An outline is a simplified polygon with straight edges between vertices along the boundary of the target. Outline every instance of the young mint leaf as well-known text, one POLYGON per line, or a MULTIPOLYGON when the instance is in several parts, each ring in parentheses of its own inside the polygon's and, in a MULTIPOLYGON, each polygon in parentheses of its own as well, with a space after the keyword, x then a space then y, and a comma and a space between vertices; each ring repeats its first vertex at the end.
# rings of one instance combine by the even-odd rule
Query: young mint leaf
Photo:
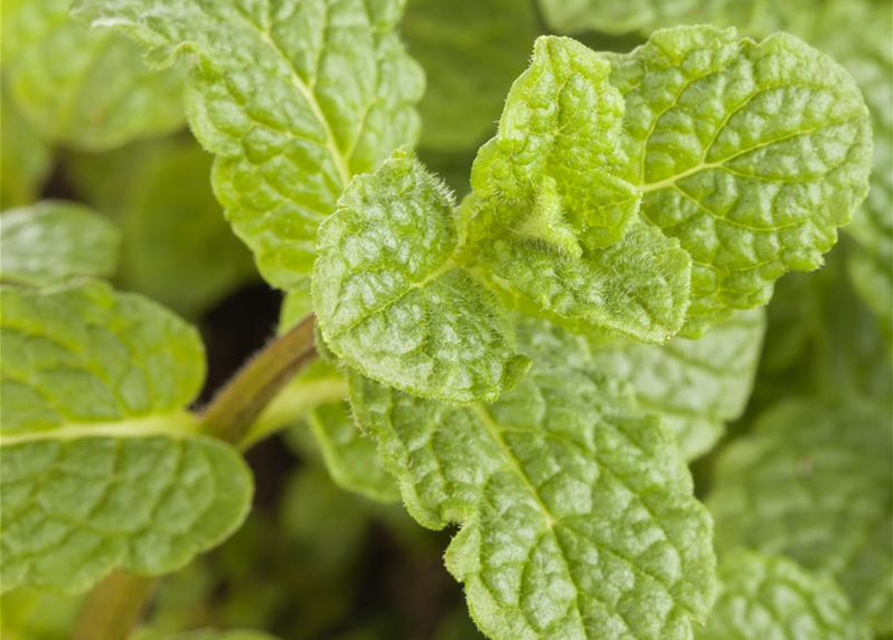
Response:
POLYGON ((38 134, 33 130, 14 105, 4 84, 0 96, 2 115, 0 119, 0 138, 4 142, 0 148, 0 209, 23 206, 36 202, 42 184, 47 178, 52 166, 52 154, 50 149, 38 134))
POLYGON ((414 143, 420 126, 413 106, 423 91, 423 73, 407 55, 394 30, 404 2, 392 0, 369 3, 334 0, 294 3, 277 0, 261 5, 243 0, 76 0, 73 13, 94 26, 119 28, 145 46, 153 63, 166 65, 179 52, 191 52, 194 61, 186 95, 188 119, 200 143, 217 156, 212 177, 215 191, 237 233, 254 252, 261 273, 272 285, 287 289, 299 285, 311 272, 317 226, 334 208, 336 201, 353 174, 369 171, 400 145, 414 143))
POLYGON ((692 301, 686 333, 695 336, 733 311, 764 305, 771 296, 774 281, 788 271, 816 269, 837 238, 836 228, 848 222, 867 193, 871 158, 871 129, 865 104, 851 76, 833 61, 790 35, 778 34, 758 43, 739 37, 734 29, 720 30, 709 27, 683 27, 657 32, 644 46, 627 55, 609 55, 613 68, 612 81, 626 99, 625 144, 630 160, 622 177, 642 188, 642 215, 672 238, 677 238, 693 258, 692 301))
POLYGON ((411 52, 425 70, 427 87, 419 105, 423 126, 420 145, 423 150, 456 151, 474 150, 493 133, 494 125, 513 79, 524 69, 529 53, 530 44, 538 33, 534 3, 511 0, 410 0, 400 30, 411 52))
POLYGON ((791 556, 809 570, 832 577, 843 587, 862 619, 870 621, 879 633, 890 633, 893 608, 893 588, 890 581, 893 563, 890 541, 893 531, 893 518, 890 507, 893 497, 893 475, 888 454, 893 446, 893 426, 887 404, 877 405, 855 398, 849 405, 825 406, 819 401, 791 401, 771 409, 757 422, 755 433, 733 444, 722 454, 717 467, 715 488, 708 501, 717 523, 716 543, 720 551, 741 545, 768 553, 779 553, 791 556))
POLYGON ((378 461, 373 440, 359 430, 352 417, 350 408, 345 402, 323 404, 310 411, 307 419, 322 453, 323 460, 333 480, 342 488, 362 494, 374 500, 385 502, 393 502, 399 498, 399 492, 393 478, 382 469, 378 461))
POLYGON ((720 590, 717 601, 706 627, 698 631, 695 636, 697 640, 758 640, 777 637, 793 637, 814 640, 868 640, 869 635, 857 618, 847 598, 833 581, 811 575, 793 562, 785 558, 768 556, 737 550, 723 560, 719 567, 720 590))
POLYGON ((181 127, 185 119, 182 101, 183 75, 179 70, 150 71, 142 60, 138 48, 121 37, 107 31, 91 31, 67 18, 71 0, 4 0, 2 7, 2 69, 4 81, 24 116, 46 138, 68 145, 94 150, 112 148, 140 136, 172 130, 181 127))
POLYGON ((513 387, 530 366, 528 358, 515 354, 511 324, 488 293, 456 262, 458 240, 451 196, 443 184, 431 175, 413 158, 399 153, 371 174, 356 177, 346 190, 335 213, 321 225, 313 281, 314 305, 322 335, 330 349, 353 367, 372 378, 420 396, 463 402, 496 398, 502 390, 513 387))
POLYGON ((99 210, 113 218, 122 230, 121 264, 116 282, 122 288, 144 294, 187 317, 194 317, 211 307, 232 291, 257 277, 250 253, 236 237, 224 217, 208 181, 213 158, 186 136, 143 141, 106 154, 80 154, 68 157, 66 167, 83 197, 99 210))
POLYGON ((725 423, 740 417, 749 399, 761 351, 765 320, 762 310, 739 312, 729 320, 719 324, 698 340, 678 337, 661 346, 635 344, 609 347, 592 346, 593 365, 606 375, 629 381, 635 390, 637 404, 647 410, 660 414, 676 434, 685 459, 695 458, 709 450, 724 433, 725 423))
POLYGON ((0 337, 4 346, 0 367, 0 398, 4 410, 0 436, 0 493, 4 507, 0 515, 0 580, 4 591, 23 584, 73 592, 86 590, 116 567, 150 576, 169 572, 187 563, 194 555, 219 543, 241 524, 249 507, 252 489, 251 475, 237 451, 220 442, 190 435, 196 419, 182 409, 196 396, 204 373, 203 352, 196 331, 165 310, 136 295, 117 294, 102 282, 88 281, 70 288, 43 291, 15 288, 0 288, 0 337))
POLYGON ((0 282, 40 286, 47 286, 83 276, 109 277, 114 271, 117 263, 120 234, 110 222, 82 205, 60 201, 45 201, 33 206, 4 211, 0 216, 0 244, 3 248, 0 258, 0 282))
POLYGON ((408 510, 424 526, 440 529, 455 521, 462 526, 446 553, 447 567, 465 586, 469 608, 480 629, 494 640, 623 638, 672 640, 691 637, 693 621, 704 621, 710 611, 714 588, 714 559, 710 542, 712 525, 706 511, 693 497, 691 479, 670 432, 654 417, 633 409, 624 386, 575 365, 586 362, 576 337, 553 333, 526 333, 536 353, 551 352, 549 358, 538 358, 530 376, 493 404, 450 405, 406 395, 353 374, 350 395, 359 423, 375 437, 384 467, 397 478, 408 510))
POLYGON ((503 112, 497 136, 480 149, 472 173, 472 194, 462 205, 463 234, 469 246, 467 252, 493 287, 526 313, 540 315, 576 329, 607 328, 650 342, 664 342, 681 327, 688 303, 690 260, 675 242, 636 220, 640 197, 638 189, 617 174, 626 160, 621 148, 624 105, 621 95, 609 84, 610 66, 590 49, 568 38, 544 37, 537 40, 531 66, 513 85, 503 112))
POLYGON ((182 567, 197 554, 220 543, 243 521, 249 507, 251 494, 250 473, 238 453, 224 443, 204 437, 177 437, 128 433, 126 425, 119 426, 125 437, 79 435, 41 436, 31 441, 3 442, 0 452, 4 471, 0 485, 3 500, 0 574, 4 591, 23 584, 74 593, 86 590, 115 567, 145 575, 159 575, 182 567))

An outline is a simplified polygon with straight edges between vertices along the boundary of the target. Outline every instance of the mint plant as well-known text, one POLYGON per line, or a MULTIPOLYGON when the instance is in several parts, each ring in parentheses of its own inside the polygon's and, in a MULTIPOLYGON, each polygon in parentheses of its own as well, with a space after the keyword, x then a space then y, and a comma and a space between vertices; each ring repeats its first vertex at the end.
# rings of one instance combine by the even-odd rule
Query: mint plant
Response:
POLYGON ((784 637, 799 640, 883 640, 893 635, 893 467, 890 154, 890 20, 893 9, 875 0, 801 0, 796 5, 684 0, 669 2, 376 0, 35 0, 3 4, 3 165, 0 222, 0 600, 4 638, 43 640, 242 640, 391 637, 514 640, 663 640, 784 637), (282 302, 277 323, 237 290, 282 302), (448 600, 439 557, 464 594, 464 608, 448 600), (401 601, 418 602, 426 584, 440 584, 421 618, 401 601), (222 333, 227 308, 239 317, 236 332, 222 333), (233 350, 250 356, 227 366, 219 355, 233 350), (379 595, 409 582, 396 604, 379 595), (385 579, 394 561, 415 567, 385 579))

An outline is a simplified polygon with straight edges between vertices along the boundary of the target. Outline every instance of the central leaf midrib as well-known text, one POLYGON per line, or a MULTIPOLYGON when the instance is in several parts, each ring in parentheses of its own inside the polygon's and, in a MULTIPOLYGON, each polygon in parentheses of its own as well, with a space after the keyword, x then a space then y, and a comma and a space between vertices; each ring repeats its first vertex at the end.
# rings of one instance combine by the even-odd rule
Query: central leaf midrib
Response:
POLYGON ((301 77, 291 59, 273 38, 270 33, 238 11, 235 13, 240 16, 245 24, 249 26, 270 49, 284 62, 292 83, 302 96, 316 119, 322 127, 326 138, 326 146, 334 163, 343 188, 350 182, 351 174, 346 158, 342 155, 335 141, 334 134, 326 116, 318 102, 314 93, 301 77))
POLYGON ((51 440, 68 440, 89 437, 133 438, 157 435, 163 435, 171 437, 181 437, 197 435, 195 428, 198 424, 197 417, 185 410, 173 411, 175 412, 160 413, 105 422, 68 423, 60 427, 36 430, 8 435, 0 435, 0 446, 5 446, 28 442, 51 440))

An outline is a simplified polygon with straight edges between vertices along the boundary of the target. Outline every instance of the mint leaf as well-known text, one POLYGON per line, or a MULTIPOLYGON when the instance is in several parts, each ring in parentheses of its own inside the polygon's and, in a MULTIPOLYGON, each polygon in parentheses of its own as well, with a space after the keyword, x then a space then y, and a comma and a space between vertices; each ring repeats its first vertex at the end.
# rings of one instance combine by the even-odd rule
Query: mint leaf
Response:
POLYGON ((0 290, 3 356, 0 368, 4 414, 1 436, 5 437, 57 430, 74 424, 87 431, 90 426, 153 419, 168 414, 183 419, 182 408, 195 399, 204 378, 204 352, 196 331, 168 312, 141 296, 115 293, 108 285, 92 281, 70 288, 45 292, 7 288, 0 290))
POLYGON ((323 460, 333 480, 342 488, 357 492, 375 500, 386 502, 396 501, 400 496, 393 479, 380 466, 377 459, 374 442, 359 430, 350 412, 350 407, 343 402, 323 404, 310 411, 307 419, 322 453, 323 460))
POLYGON ((116 282, 122 288, 144 294, 187 317, 194 317, 211 307, 237 288, 257 278, 250 253, 234 235, 211 189, 208 179, 213 158, 186 136, 139 142, 106 154, 79 154, 69 158, 66 166, 83 198, 115 220, 122 232, 121 264, 116 282))
POLYGON ((52 159, 51 150, 35 131, 31 128, 15 106, 5 86, 0 93, 2 115, 0 122, 0 137, 4 141, 0 150, 0 208, 18 207, 33 203, 38 199, 38 194, 51 169, 52 159))
POLYGON ((456 151, 472 150, 493 133, 494 125, 513 79, 524 69, 529 53, 530 44, 539 32, 533 3, 510 0, 410 0, 400 29, 413 56, 425 68, 426 90, 418 106, 423 124, 420 146, 423 150, 456 151))
POLYGON ((195 60, 186 93, 187 112, 195 137, 216 156, 213 177, 214 190, 236 232, 254 252, 262 276, 273 285, 285 289, 297 286, 311 273, 317 224, 333 211, 335 202, 353 175, 371 170, 398 146, 415 142, 420 125, 413 107, 424 87, 421 70, 407 55, 394 30, 404 4, 399 0, 366 3, 326 2, 290 4, 278 0, 263 6, 236 0, 76 0, 74 14, 93 25, 119 28, 145 46, 153 63, 167 65, 178 52, 189 51, 195 60))
POLYGON ((528 359, 514 352, 512 327, 490 294, 456 263, 459 238, 455 226, 452 197, 443 185, 412 158, 398 153, 373 174, 355 177, 340 200, 337 211, 321 225, 313 281, 314 306, 322 334, 329 348, 353 367, 372 378, 421 396, 461 402, 495 398, 502 390, 513 387, 530 365, 528 359))
POLYGON ((717 467, 715 488, 708 501, 717 523, 716 543, 720 551, 742 545, 767 553, 787 554, 811 571, 834 578, 840 584, 863 619, 871 621, 876 631, 889 634, 893 599, 890 577, 893 567, 890 543, 893 527, 890 505, 893 498, 893 474, 888 460, 893 441, 893 426, 887 406, 854 399, 849 405, 825 406, 819 401, 789 401, 769 411, 757 422, 754 434, 734 443, 722 454, 717 467))
POLYGON ((41 291, 13 288, 0 288, 0 333, 4 354, 0 367, 0 397, 4 411, 0 444, 0 492, 4 507, 0 515, 0 579, 3 591, 22 585, 74 592, 84 591, 116 567, 149 576, 172 571, 227 537, 244 519, 251 499, 251 475, 237 451, 220 442, 191 435, 196 420, 182 409, 196 396, 204 374, 203 351, 195 330, 139 295, 117 294, 103 283, 88 281, 72 288, 41 291))
POLYGON ((469 608, 482 632, 495 640, 623 637, 668 640, 691 637, 693 621, 705 620, 713 600, 714 560, 710 545, 711 523, 704 509, 692 496, 692 482, 671 434, 657 418, 633 409, 625 387, 575 363, 585 363, 578 338, 556 332, 527 333, 534 353, 551 352, 550 358, 538 358, 530 376, 492 405, 453 406, 413 397, 352 375, 351 398, 359 423, 374 435, 384 467, 398 479, 407 509, 424 526, 440 529, 455 521, 462 526, 446 553, 447 568, 465 587, 469 608))
POLYGON ((740 417, 749 399, 760 355, 765 324, 763 311, 754 310, 737 313, 733 318, 718 325, 698 340, 676 337, 663 346, 633 344, 613 347, 593 347, 592 356, 594 366, 605 375, 629 381, 635 390, 637 404, 647 410, 660 414, 668 426, 675 432, 684 456, 690 460, 708 451, 725 432, 725 423, 740 417))
POLYGON ((182 104, 183 74, 175 70, 153 72, 146 67, 136 46, 108 31, 91 31, 67 18, 71 0, 5 0, 2 9, 2 47, 4 87, 9 89, 22 113, 41 134, 50 140, 85 149, 98 150, 115 147, 140 136, 174 130, 183 125, 184 113, 182 104))
POLYGON ((141 436, 118 437, 66 435, 60 438, 45 438, 8 444, 4 441, 0 451, 4 472, 1 484, 3 501, 0 573, 4 592, 21 584, 73 592, 83 591, 116 567, 147 576, 166 573, 185 565, 197 554, 220 543, 244 518, 250 503, 251 483, 248 469, 237 452, 221 442, 201 437, 141 436))
POLYGON ((83 276, 109 277, 114 271, 117 263, 120 236, 118 230, 108 221, 82 205, 60 201, 45 201, 33 206, 6 211, 0 214, 0 243, 3 247, 0 263, 0 281, 35 286, 46 286, 83 276))
POLYGON ((683 27, 657 32, 647 44, 628 55, 612 56, 612 82, 626 99, 625 142, 630 161, 623 177, 642 187, 642 215, 672 238, 677 238, 693 258, 692 296, 687 333, 695 336, 736 309, 759 307, 770 299, 774 280, 790 270, 811 270, 821 265, 822 255, 835 244, 837 227, 847 223, 867 193, 871 156, 871 129, 864 101, 851 76, 832 60, 793 37, 781 33, 758 43, 739 37, 734 29, 723 30, 707 27, 683 27), (797 109, 780 107, 797 103, 797 109))
POLYGON ((689 259, 676 243, 636 220, 640 196, 635 186, 618 175, 624 159, 621 148, 623 99, 609 84, 610 66, 590 49, 568 38, 543 37, 537 40, 531 67, 513 84, 500 123, 499 134, 479 151, 472 173, 473 195, 462 204, 463 236, 468 238, 469 253, 491 285, 525 313, 540 315, 578 330, 611 329, 648 342, 664 342, 681 327, 688 303, 689 259))
POLYGON ((738 551, 731 554, 721 562, 719 567, 720 589, 717 601, 706 627, 696 633, 697 640, 726 640, 733 638, 752 640, 775 637, 799 637, 815 640, 867 640, 868 635, 854 613, 846 597, 832 580, 815 577, 787 559, 738 551))

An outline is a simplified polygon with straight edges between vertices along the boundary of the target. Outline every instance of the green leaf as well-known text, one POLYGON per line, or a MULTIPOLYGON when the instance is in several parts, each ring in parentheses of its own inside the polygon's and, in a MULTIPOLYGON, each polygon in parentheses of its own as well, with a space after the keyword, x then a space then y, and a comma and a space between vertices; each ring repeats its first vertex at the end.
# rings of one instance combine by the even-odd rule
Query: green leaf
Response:
POLYGON ((141 58, 139 48, 107 30, 91 31, 67 18, 71 0, 5 0, 2 9, 2 46, 4 87, 8 87, 22 113, 43 136, 56 142, 92 150, 112 148, 140 136, 174 130, 182 126, 184 119, 182 100, 183 74, 177 70, 150 71, 141 58))
POLYGON ((530 68, 513 85, 500 121, 499 133, 479 151, 472 173, 473 195, 462 204, 463 235, 469 245, 466 252, 495 289, 522 311, 552 319, 577 330, 609 329, 649 342, 664 342, 681 327, 688 303, 690 260, 675 242, 636 220, 640 196, 635 186, 618 176, 618 166, 625 161, 620 148, 624 107, 621 95, 609 85, 610 66, 590 49, 568 38, 543 37, 537 40, 530 68))
POLYGON ((13 103, 5 86, 0 94, 2 114, 0 121, 0 137, 4 143, 0 147, 0 209, 22 206, 36 202, 41 187, 52 167, 52 153, 48 146, 28 124, 13 103))
POLYGON ((191 435, 196 419, 182 409, 195 398, 204 374, 203 352, 196 331, 166 311, 140 296, 116 293, 103 283, 88 281, 72 288, 45 291, 13 288, 0 288, 0 337, 4 346, 0 368, 0 392, 4 413, 0 443, 0 493, 4 507, 0 515, 0 579, 3 591, 22 585, 72 592, 84 591, 116 567, 145 575, 158 575, 182 567, 198 553, 216 545, 242 523, 251 502, 252 480, 244 461, 234 449, 215 440, 191 435))
POLYGON ((248 470, 237 451, 218 441, 202 437, 141 436, 115 437, 85 435, 17 442, 0 447, 3 468, 2 489, 2 587, 4 591, 22 584, 71 592, 84 591, 116 567, 144 575, 159 575, 185 566, 196 554, 213 547, 230 534, 243 520, 250 504, 251 482, 248 470))
POLYGON ((494 125, 512 81, 526 66, 530 45, 538 31, 533 3, 514 0, 410 0, 400 30, 411 52, 425 70, 427 86, 419 106, 423 124, 420 146, 424 149, 452 152, 475 149, 493 133, 494 125))
POLYGON ((320 405, 309 412, 308 421, 321 451, 324 462, 333 480, 342 488, 362 494, 372 499, 384 502, 393 502, 399 498, 399 492, 393 478, 382 469, 377 458, 374 442, 359 430, 351 415, 349 406, 342 402, 320 405))
POLYGON ((407 55, 394 30, 404 3, 400 0, 372 2, 330 0, 294 3, 278 0, 260 5, 242 0, 128 0, 112 3, 101 0, 76 0, 74 14, 93 25, 119 28, 145 46, 153 63, 168 65, 178 52, 188 51, 194 60, 186 94, 186 109, 192 129, 201 144, 216 156, 213 174, 214 190, 236 232, 254 252, 261 273, 272 285, 286 289, 298 286, 311 273, 317 225, 334 210, 336 200, 353 174, 371 171, 399 145, 415 143, 420 125, 413 106, 424 88, 421 70, 407 55))
POLYGON ((250 253, 234 235, 213 194, 208 179, 213 159, 192 140, 184 136, 140 142, 110 153, 69 156, 66 168, 74 178, 76 188, 88 202, 117 221, 123 235, 120 267, 117 281, 122 288, 143 294, 188 317, 195 317, 256 276, 250 253))
POLYGON ((742 640, 756 640, 792 637, 814 640, 867 640, 869 636, 858 620, 845 596, 833 581, 813 576, 788 559, 738 551, 731 554, 721 562, 719 567, 720 589, 718 598, 706 627, 696 633, 697 640, 728 640, 733 637, 742 640))
POLYGON ((120 234, 110 222, 84 206, 60 201, 45 201, 33 206, 4 211, 0 216, 0 243, 3 249, 0 259, 0 281, 35 286, 47 286, 84 276, 109 277, 114 271, 117 263, 120 234))
POLYGON ((739 37, 734 29, 720 30, 709 27, 682 27, 658 32, 644 46, 627 55, 612 55, 612 82, 626 99, 625 142, 630 161, 623 176, 643 190, 642 215, 666 234, 678 239, 693 258, 692 296, 686 333, 696 336, 734 310, 751 308, 768 303, 776 279, 790 270, 810 270, 822 265, 822 255, 836 243, 838 227, 847 223, 867 193, 871 156, 871 129, 865 104, 851 76, 833 61, 790 35, 778 34, 759 43, 739 37))
POLYGON ((412 157, 398 153, 374 173, 354 178, 334 214, 321 225, 313 281, 314 306, 322 334, 329 348, 348 364, 372 378, 417 395, 459 402, 496 398, 502 390, 513 387, 530 366, 528 358, 515 354, 512 327, 493 299, 457 262, 458 241, 451 194, 412 157))
POLYGON ((878 632, 890 632, 893 609, 893 589, 890 578, 893 568, 890 543, 893 527, 890 505, 893 500, 893 475, 888 454, 893 446, 893 424, 887 403, 878 406, 854 397, 849 405, 825 406, 819 401, 789 401, 770 410, 758 421, 753 434, 733 444, 722 455, 717 466, 715 488, 708 501, 717 523, 716 542, 719 551, 744 545, 763 552, 789 555, 813 572, 834 578, 849 596, 862 619, 871 621, 878 632))
POLYGON ((712 525, 705 509, 692 496, 692 481, 671 434, 657 418, 633 409, 624 387, 576 365, 586 362, 579 340, 565 334, 528 332, 532 353, 551 355, 538 358, 530 376, 492 405, 449 405, 409 396, 354 375, 351 379, 351 399, 360 425, 374 435, 384 467, 398 479, 405 503, 412 516, 425 526, 440 529, 455 521, 462 526, 446 553, 447 568, 464 585, 470 612, 483 632, 495 640, 630 638, 670 640, 691 637, 693 621, 705 620, 714 598, 714 559, 710 542, 712 525))
POLYGON ((660 414, 676 434, 685 459, 695 458, 712 448, 725 431, 725 423, 740 417, 749 399, 761 351, 765 320, 763 311, 745 311, 716 326, 697 341, 678 336, 662 346, 632 344, 613 347, 593 348, 593 363, 597 370, 609 376, 629 381, 635 390, 637 404, 647 410, 660 414))
POLYGON ((0 387, 4 407, 3 438, 54 430, 75 425, 86 432, 93 425, 116 425, 125 430, 129 422, 184 418, 182 409, 196 397, 204 378, 204 352, 196 330, 142 296, 116 293, 107 285, 92 281, 73 287, 44 293, 13 288, 0 289, 0 333, 3 345, 0 387))

